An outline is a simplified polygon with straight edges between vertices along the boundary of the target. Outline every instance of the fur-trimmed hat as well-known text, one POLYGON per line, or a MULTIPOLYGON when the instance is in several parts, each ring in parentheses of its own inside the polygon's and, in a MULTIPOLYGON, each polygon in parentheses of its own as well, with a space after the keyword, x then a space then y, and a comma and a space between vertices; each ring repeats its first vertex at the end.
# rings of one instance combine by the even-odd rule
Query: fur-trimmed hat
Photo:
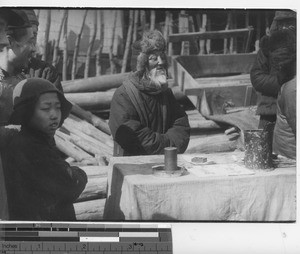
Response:
POLYGON ((148 55, 155 52, 160 52, 165 55, 166 46, 166 42, 162 34, 157 30, 151 30, 146 32, 145 32, 142 39, 133 43, 132 47, 131 66, 131 70, 133 71, 137 70, 140 71, 144 70, 148 60, 148 55))
POLYGON ((46 93, 53 92, 57 93, 59 99, 61 104, 61 120, 60 127, 63 122, 68 116, 72 108, 72 104, 65 98, 64 94, 57 89, 55 87, 50 81, 44 79, 38 78, 29 78, 19 82, 15 87, 13 93, 13 111, 10 119, 10 123, 18 125, 26 124, 30 119, 33 113, 34 108, 37 101, 41 95, 46 93))

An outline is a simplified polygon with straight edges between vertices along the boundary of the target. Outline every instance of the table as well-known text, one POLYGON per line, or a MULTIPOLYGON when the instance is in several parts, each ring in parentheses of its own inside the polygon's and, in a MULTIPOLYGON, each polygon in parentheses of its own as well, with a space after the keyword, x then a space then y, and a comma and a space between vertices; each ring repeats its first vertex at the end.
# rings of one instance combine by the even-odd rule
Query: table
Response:
MULTIPOLYGON (((133 221, 172 221, 176 220, 183 221, 296 221, 296 162, 280 161, 277 168, 269 172, 257 170, 251 175, 219 176, 199 177, 192 173, 180 177, 168 178, 153 176, 151 166, 163 163, 163 156, 116 157, 111 159, 108 175, 108 190, 104 213, 104 220, 133 221)), ((242 162, 243 152, 235 152, 227 153, 196 155, 207 157, 209 161, 224 165, 242 162)), ((178 165, 188 166, 184 155, 178 155, 178 165)))

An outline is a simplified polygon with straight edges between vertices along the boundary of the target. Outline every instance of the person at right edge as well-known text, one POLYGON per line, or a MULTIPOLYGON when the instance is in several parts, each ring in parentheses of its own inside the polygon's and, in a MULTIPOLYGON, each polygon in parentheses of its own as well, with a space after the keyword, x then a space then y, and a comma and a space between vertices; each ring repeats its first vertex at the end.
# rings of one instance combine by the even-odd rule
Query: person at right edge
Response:
POLYGON ((258 95, 258 99, 257 108, 256 114, 260 116, 260 119, 258 128, 263 129, 270 123, 274 126, 276 119, 276 102, 279 90, 284 81, 279 79, 277 73, 278 71, 273 68, 270 63, 270 52, 269 43, 270 37, 275 32, 281 30, 287 29, 295 33, 296 29, 296 12, 289 10, 282 11, 276 11, 275 16, 271 25, 270 30, 270 36, 267 35, 263 36, 260 41, 260 48, 257 54, 257 57, 253 64, 250 74, 251 82, 258 95))
POLYGON ((296 159, 296 37, 295 33, 285 28, 284 30, 280 30, 273 33, 270 38, 270 60, 272 68, 276 70, 278 79, 280 82, 280 89, 277 100, 277 117, 274 130, 273 145, 273 152, 291 159, 296 159))

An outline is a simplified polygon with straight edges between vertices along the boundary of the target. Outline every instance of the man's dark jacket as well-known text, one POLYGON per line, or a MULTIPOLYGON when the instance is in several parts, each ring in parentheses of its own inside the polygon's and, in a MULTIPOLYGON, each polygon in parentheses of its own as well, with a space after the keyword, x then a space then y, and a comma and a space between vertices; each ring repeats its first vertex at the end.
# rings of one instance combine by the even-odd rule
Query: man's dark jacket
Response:
POLYGON ((165 91, 154 95, 149 94, 141 88, 139 80, 132 73, 126 81, 118 88, 114 94, 111 105, 109 124, 115 143, 115 156, 125 155, 151 155, 164 153, 164 148, 170 146, 177 147, 179 153, 183 153, 186 149, 188 145, 190 136, 190 129, 187 115, 177 102, 170 88, 165 91), (127 91, 131 89, 134 91, 133 94, 127 91), (135 96, 134 102, 130 97, 135 96))

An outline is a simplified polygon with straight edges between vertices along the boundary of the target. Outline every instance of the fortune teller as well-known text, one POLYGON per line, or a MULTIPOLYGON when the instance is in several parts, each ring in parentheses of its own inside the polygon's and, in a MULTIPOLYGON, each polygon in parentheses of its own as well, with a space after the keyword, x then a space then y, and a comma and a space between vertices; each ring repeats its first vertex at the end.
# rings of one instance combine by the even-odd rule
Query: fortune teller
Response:
POLYGON ((187 115, 177 102, 167 82, 167 58, 165 53, 166 43, 162 35, 159 31, 155 30, 144 33, 142 40, 134 43, 132 61, 134 61, 137 53, 136 62, 131 64, 132 71, 129 76, 115 92, 112 100, 110 113, 109 124, 115 143, 114 152, 114 156, 146 155, 163 154, 164 148, 170 146, 177 147, 178 153, 183 153, 186 149, 188 145, 190 136, 190 128, 187 115))

